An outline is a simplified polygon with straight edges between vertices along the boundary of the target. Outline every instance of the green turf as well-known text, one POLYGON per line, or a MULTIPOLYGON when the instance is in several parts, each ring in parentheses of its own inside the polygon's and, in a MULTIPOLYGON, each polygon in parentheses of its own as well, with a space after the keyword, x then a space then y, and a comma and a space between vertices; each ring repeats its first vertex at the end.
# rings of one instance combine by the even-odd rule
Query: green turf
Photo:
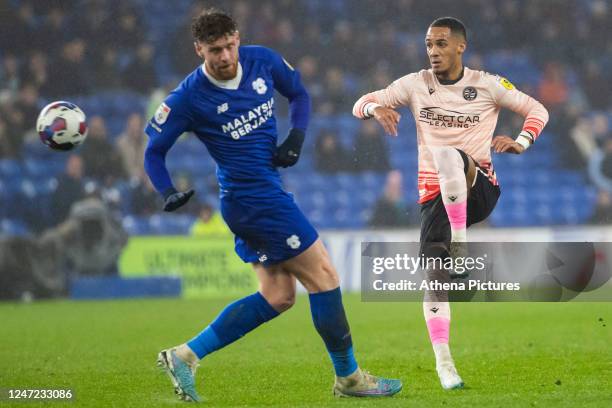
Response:
MULTIPOLYGON (((394 398, 379 400, 335 399, 331 394, 332 370, 323 346, 311 324, 307 298, 301 296, 294 308, 226 349, 206 358, 198 371, 198 388, 208 406, 387 406, 391 407, 516 406, 561 407, 612 406, 612 304, 608 303, 495 303, 454 304, 451 343, 458 369, 468 387, 464 390, 442 391, 433 367, 434 362, 422 317, 421 305, 417 303, 361 303, 357 296, 345 298, 359 365, 374 373, 403 379, 405 389, 394 398)), ((175 399, 168 380, 154 365, 158 349, 184 341, 201 329, 225 304, 225 300, 132 300, 107 302, 43 302, 31 304, 0 304, 0 387, 37 388, 69 387, 75 389, 76 399, 70 403, 55 403, 51 406, 175 406, 182 403, 175 399)), ((21 403, 15 406, 41 405, 21 403)))

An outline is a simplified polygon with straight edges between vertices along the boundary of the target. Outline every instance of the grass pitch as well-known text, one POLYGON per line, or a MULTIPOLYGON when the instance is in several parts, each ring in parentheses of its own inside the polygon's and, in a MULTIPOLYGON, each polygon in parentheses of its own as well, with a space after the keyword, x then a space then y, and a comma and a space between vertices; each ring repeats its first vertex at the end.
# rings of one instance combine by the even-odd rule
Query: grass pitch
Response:
MULTIPOLYGON (((228 347, 204 359, 197 374, 198 390, 208 406, 276 406, 299 407, 322 406, 355 407, 553 406, 557 407, 612 406, 612 303, 476 303, 452 304, 451 346, 458 369, 467 386, 465 390, 443 391, 439 385, 419 303, 361 303, 357 296, 344 297, 357 357, 361 366, 373 373, 403 379, 405 389, 397 396, 387 399, 335 399, 331 393, 333 372, 322 342, 312 326, 307 298, 301 296, 294 308, 228 347)), ((154 364, 159 349, 187 340, 204 327, 226 304, 227 300, 131 300, 100 302, 42 302, 31 304, 0 304, 0 388, 73 388, 75 395, 74 402, 52 402, 53 406, 99 406, 103 407, 172 406, 183 404, 174 397, 169 380, 154 364)), ((41 405, 21 402, 9 405, 20 406, 41 405)))

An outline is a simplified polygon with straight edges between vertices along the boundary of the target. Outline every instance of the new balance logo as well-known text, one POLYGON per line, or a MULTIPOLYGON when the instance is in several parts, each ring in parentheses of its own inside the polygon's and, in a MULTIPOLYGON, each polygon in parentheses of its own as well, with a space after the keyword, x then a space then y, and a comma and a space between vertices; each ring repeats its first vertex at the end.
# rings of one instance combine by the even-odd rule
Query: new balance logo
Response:
POLYGON ((220 114, 226 112, 229 108, 228 103, 223 103, 217 107, 217 113, 220 114))
POLYGON ((447 197, 450 199, 453 203, 457 198, 457 196, 452 195, 447 197))
POLYGON ((433 308, 429 310, 433 312, 434 313, 438 313, 436 312, 440 309, 436 307, 433 308))

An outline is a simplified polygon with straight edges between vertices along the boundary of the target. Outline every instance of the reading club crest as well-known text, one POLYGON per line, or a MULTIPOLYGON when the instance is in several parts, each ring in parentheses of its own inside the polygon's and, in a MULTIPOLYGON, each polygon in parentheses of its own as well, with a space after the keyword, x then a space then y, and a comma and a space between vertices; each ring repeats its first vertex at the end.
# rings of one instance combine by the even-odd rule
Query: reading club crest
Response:
POLYGON ((465 100, 470 101, 476 99, 477 95, 477 90, 473 87, 469 86, 469 87, 464 88, 463 92, 463 96, 465 100))

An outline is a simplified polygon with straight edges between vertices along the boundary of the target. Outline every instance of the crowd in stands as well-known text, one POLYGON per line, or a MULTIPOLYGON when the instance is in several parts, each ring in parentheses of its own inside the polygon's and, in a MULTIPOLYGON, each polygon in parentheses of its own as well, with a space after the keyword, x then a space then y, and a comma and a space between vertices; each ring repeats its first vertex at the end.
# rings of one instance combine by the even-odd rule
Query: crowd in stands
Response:
MULTIPOLYGON (((117 90, 128 91, 152 98, 152 106, 183 77, 201 63, 193 52, 190 28, 191 17, 205 6, 216 6, 230 12, 239 24, 243 44, 261 44, 275 49, 299 69, 313 100, 314 115, 322 117, 349 113, 353 103, 362 93, 387 86, 394 79, 427 66, 423 37, 429 23, 438 16, 451 15, 461 18, 468 27, 468 51, 465 65, 475 69, 487 69, 506 53, 523 57, 534 67, 535 76, 508 77, 522 90, 542 101, 552 114, 548 130, 559 138, 553 143, 565 166, 589 174, 601 191, 596 218, 608 220, 612 187, 611 91, 612 75, 612 6, 605 0, 530 1, 526 0, 489 1, 481 0, 423 2, 415 0, 380 1, 372 0, 282 0, 255 2, 243 0, 210 1, 195 4, 184 0, 172 2, 138 0, 115 2, 108 0, 6 0, 0 15, 0 159, 23 159, 24 145, 38 142, 34 126, 41 105, 48 101, 117 90), (169 13, 162 28, 151 10, 161 8, 169 13), (592 157, 600 157, 601 166, 592 171, 588 170, 592 157)), ((65 173, 59 177, 54 207, 85 194, 87 181, 95 181, 95 187, 107 202, 119 209, 117 182, 127 182, 132 190, 132 213, 146 215, 159 211, 159 199, 143 172, 142 159, 147 137, 141 132, 150 113, 135 109, 125 113, 125 125, 120 134, 110 134, 103 116, 89 116, 89 140, 67 160, 65 173)), ((315 167, 320 173, 355 172, 390 172, 396 165, 390 158, 384 133, 372 122, 364 122, 349 144, 343 143, 332 128, 309 136, 315 146, 315 167)), ((499 133, 514 134, 522 122, 506 113, 501 117, 499 133)), ((56 212, 67 215, 68 207, 56 212)))

